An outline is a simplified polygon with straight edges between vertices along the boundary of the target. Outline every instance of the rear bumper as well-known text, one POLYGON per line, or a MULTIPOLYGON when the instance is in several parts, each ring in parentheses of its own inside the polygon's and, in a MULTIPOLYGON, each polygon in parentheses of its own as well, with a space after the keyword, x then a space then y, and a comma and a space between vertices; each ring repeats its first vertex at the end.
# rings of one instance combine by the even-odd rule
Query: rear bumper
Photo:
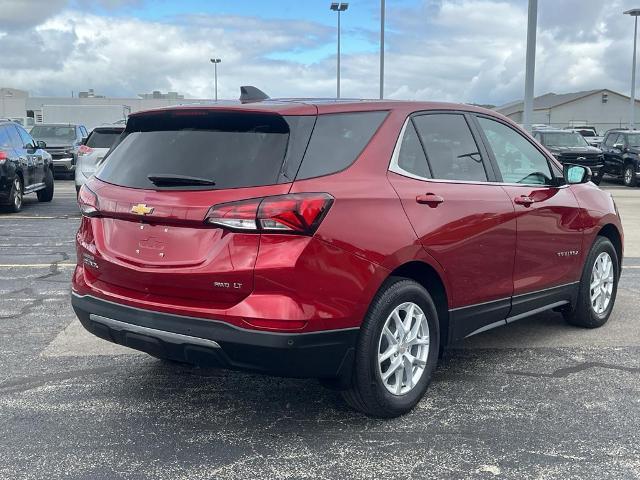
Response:
POLYGON ((205 366, 240 369, 280 376, 303 378, 340 378, 345 380, 350 378, 357 336, 359 329, 355 328, 308 333, 276 333, 243 329, 220 321, 176 315, 141 309, 104 300, 88 295, 82 295, 72 292, 72 306, 81 323, 88 331, 101 338, 163 358, 205 366))
POLYGON ((54 171, 58 171, 71 172, 75 170, 75 160, 72 156, 67 158, 53 158, 52 161, 54 171))

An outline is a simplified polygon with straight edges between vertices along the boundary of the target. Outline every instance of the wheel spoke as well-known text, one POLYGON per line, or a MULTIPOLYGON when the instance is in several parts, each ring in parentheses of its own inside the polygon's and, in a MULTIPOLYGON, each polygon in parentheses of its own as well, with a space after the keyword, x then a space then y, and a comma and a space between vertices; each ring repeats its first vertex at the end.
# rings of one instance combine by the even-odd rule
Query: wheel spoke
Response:
POLYGON ((406 384, 408 388, 412 388, 413 386, 413 365, 411 361, 409 361, 409 359, 405 357, 404 360, 404 366, 403 371, 404 369, 404 375, 406 379, 406 384))
POLYGON ((398 357, 398 359, 394 360, 391 364, 388 369, 382 376, 383 381, 386 381, 402 364, 402 357, 398 357))
POLYGON ((392 315, 396 325, 396 332, 398 332, 400 338, 404 336, 406 332, 404 325, 397 310, 395 310, 392 315))
POLYGON ((395 377, 395 387, 396 393, 397 395, 401 394, 403 382, 402 380, 403 374, 403 369, 398 369, 396 370, 395 377))
POLYGON ((384 353, 380 354, 379 355, 378 359, 379 363, 381 363, 385 361, 395 354, 397 350, 394 346, 390 346, 384 353))
POLYGON ((390 345, 396 345, 398 344, 398 340, 394 334, 389 330, 388 326, 384 325, 386 326, 383 329, 383 333, 385 337, 390 345))

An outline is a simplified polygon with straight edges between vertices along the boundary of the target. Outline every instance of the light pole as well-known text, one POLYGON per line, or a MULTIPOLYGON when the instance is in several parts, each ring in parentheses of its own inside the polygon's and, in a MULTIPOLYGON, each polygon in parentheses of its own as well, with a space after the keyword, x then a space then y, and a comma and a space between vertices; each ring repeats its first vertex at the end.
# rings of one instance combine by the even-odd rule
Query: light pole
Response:
POLYGON ((629 127, 631 130, 635 129, 635 99, 636 77, 636 58, 637 40, 638 18, 640 14, 640 9, 631 9, 623 13, 628 15, 633 16, 635 21, 634 34, 633 59, 632 64, 631 89, 630 100, 630 108, 629 127))
POLYGON ((213 62, 214 68, 214 84, 215 100, 217 103, 218 99, 218 94, 217 73, 217 65, 222 62, 220 58, 211 58, 210 60, 212 64, 213 62))
POLYGON ((525 90, 523 120, 523 125, 526 130, 531 131, 533 106, 534 83, 535 69, 536 43, 537 17, 537 8, 538 4, 537 0, 529 0, 528 15, 527 40, 525 80, 525 90))
POLYGON ((380 43, 380 74, 379 89, 380 87, 379 98, 382 100, 384 96, 384 62, 385 54, 384 45, 385 23, 385 0, 381 0, 381 12, 380 43))
POLYGON ((337 11, 338 15, 337 32, 337 91, 337 98, 340 99, 340 43, 341 25, 340 20, 341 12, 346 11, 348 7, 349 3, 336 2, 332 2, 329 8, 333 11, 337 11))

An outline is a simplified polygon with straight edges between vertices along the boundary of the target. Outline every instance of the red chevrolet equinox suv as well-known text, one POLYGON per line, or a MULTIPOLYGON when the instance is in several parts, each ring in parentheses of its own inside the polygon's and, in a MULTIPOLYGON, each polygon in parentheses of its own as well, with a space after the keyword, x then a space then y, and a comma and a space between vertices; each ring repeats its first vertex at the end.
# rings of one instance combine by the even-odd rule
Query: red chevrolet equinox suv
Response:
POLYGON ((559 164, 546 150, 510 120, 491 111, 464 105, 413 102, 270 100, 255 103, 175 107, 132 114, 120 139, 78 194, 82 217, 77 237, 77 266, 73 275, 72 306, 85 328, 99 337, 172 361, 247 370, 282 376, 317 378, 342 392, 349 405, 371 416, 393 417, 411 410, 426 392, 442 348, 467 337, 550 309, 562 313, 571 325, 595 328, 607 322, 614 304, 623 253, 623 231, 613 198, 592 184, 588 167, 559 164))

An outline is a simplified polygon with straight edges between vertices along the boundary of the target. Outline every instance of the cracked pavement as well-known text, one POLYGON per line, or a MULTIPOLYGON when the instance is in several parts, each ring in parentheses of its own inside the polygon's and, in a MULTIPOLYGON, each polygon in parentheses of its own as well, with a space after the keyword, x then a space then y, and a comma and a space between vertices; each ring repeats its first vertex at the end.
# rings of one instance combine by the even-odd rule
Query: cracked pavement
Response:
POLYGON ((57 479, 380 478, 495 478, 640 479, 640 325, 638 321, 640 282, 640 227, 634 222, 640 191, 610 185, 626 222, 627 256, 614 315, 604 328, 584 331, 565 324, 559 314, 545 313, 469 339, 444 355, 425 398, 412 413, 396 420, 372 420, 348 409, 337 393, 323 388, 315 381, 274 378, 237 372, 172 365, 92 337, 79 326, 69 304, 69 282, 75 260, 73 238, 79 221, 72 181, 57 181, 54 201, 48 205, 27 197, 21 215, 0 214, 0 479, 57 479))

